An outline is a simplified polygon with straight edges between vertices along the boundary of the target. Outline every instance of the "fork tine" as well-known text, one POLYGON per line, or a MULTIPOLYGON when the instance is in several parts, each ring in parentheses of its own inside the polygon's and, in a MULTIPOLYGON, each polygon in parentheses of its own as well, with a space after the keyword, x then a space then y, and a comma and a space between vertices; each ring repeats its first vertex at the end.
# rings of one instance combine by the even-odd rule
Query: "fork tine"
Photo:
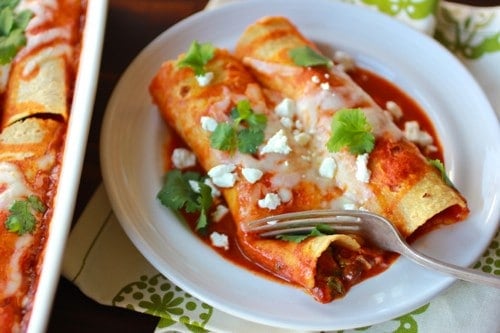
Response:
POLYGON ((270 237, 282 234, 308 232, 319 224, 326 224, 331 226, 335 231, 347 233, 360 233, 365 239, 369 239, 371 243, 381 249, 400 253, 419 264, 470 282, 481 283, 495 287, 500 288, 499 278, 489 274, 447 263, 425 255, 416 250, 411 248, 391 222, 378 214, 357 210, 314 210, 310 211, 290 213, 272 216, 251 222, 241 226, 244 232, 256 233, 263 237, 270 237))
MULTIPOLYGON (((290 227, 283 227, 271 228, 276 226, 276 225, 266 228, 262 227, 254 232, 261 232, 260 236, 264 238, 268 237, 272 237, 278 235, 307 233, 311 231, 319 224, 325 224, 333 226, 332 228, 335 233, 342 233, 346 234, 353 233, 359 233, 361 229, 360 223, 352 222, 342 222, 342 224, 339 224, 338 220, 333 221, 329 220, 326 221, 324 219, 316 221, 308 220, 306 226, 303 222, 301 225, 294 226, 292 222, 290 227)), ((287 224, 287 222, 277 223, 280 224, 287 224)))
POLYGON ((360 217, 353 212, 326 210, 317 210, 313 211, 288 213, 272 216, 253 221, 242 226, 243 231, 254 233, 267 233, 261 236, 269 235, 268 231, 273 231, 273 234, 298 232, 297 227, 304 228, 300 231, 308 231, 320 224, 331 224, 335 230, 348 232, 359 230, 360 217))
POLYGON ((291 228, 302 227, 310 229, 314 227, 319 224, 326 224, 333 225, 335 229, 342 229, 349 230, 354 228, 352 227, 359 227, 359 218, 355 217, 345 216, 326 216, 324 217, 298 218, 293 220, 286 220, 284 219, 280 221, 279 220, 269 221, 268 224, 263 224, 256 227, 252 227, 248 232, 262 232, 266 231, 286 229, 287 230, 291 228))

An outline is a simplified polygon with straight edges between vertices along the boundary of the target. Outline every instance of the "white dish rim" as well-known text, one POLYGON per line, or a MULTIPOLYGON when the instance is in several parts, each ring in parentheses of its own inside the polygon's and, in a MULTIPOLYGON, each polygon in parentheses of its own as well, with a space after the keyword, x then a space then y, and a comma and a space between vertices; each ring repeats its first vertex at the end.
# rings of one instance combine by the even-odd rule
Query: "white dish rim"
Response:
MULTIPOLYGON (((199 23, 206 23, 209 18, 215 22, 219 19, 227 17, 239 10, 250 16, 254 16, 258 13, 277 11, 286 1, 254 1, 251 5, 244 3, 231 4, 212 10, 196 14, 167 30, 144 49, 132 63, 122 77, 110 99, 103 124, 101 142, 101 158, 104 182, 114 211, 128 236, 143 255, 161 272, 179 286, 193 295, 223 311, 235 316, 267 325, 292 329, 306 329, 323 330, 344 329, 370 325, 404 314, 422 305, 451 285, 454 280, 449 277, 438 276, 434 273, 416 270, 435 285, 417 299, 401 305, 398 311, 383 309, 380 316, 368 316, 362 320, 353 319, 349 322, 311 324, 292 320, 288 322, 269 316, 265 318, 255 313, 246 313, 233 304, 229 304, 212 293, 206 293, 196 288, 195 281, 186 282, 185 278, 165 266, 165 260, 149 243, 148 232, 157 232, 156 225, 149 226, 149 231, 143 226, 139 226, 127 215, 137 198, 123 193, 122 185, 132 186, 136 181, 130 178, 121 180, 121 185, 116 177, 125 177, 126 172, 136 171, 137 166, 132 169, 125 170, 117 166, 116 158, 122 157, 113 150, 119 149, 116 135, 113 134, 118 119, 116 110, 124 104, 120 100, 123 96, 122 90, 127 86, 134 75, 140 73, 150 73, 152 69, 146 67, 157 60, 159 52, 168 53, 164 44, 175 45, 180 42, 188 45, 190 41, 182 41, 182 32, 189 30, 192 23, 200 26, 191 29, 203 35, 203 29, 210 29, 199 23)), ((353 11, 376 22, 377 27, 388 26, 417 39, 449 62, 447 66, 451 66, 470 86, 469 92, 485 110, 481 116, 483 120, 496 120, 492 109, 476 82, 459 62, 435 41, 403 25, 376 13, 360 12, 346 4, 319 1, 317 6, 327 6, 336 10, 353 11)), ((481 211, 481 216, 488 216, 488 221, 481 225, 487 234, 474 249, 473 253, 461 258, 443 257, 461 265, 469 265, 477 259, 489 243, 497 227, 500 213, 499 193, 491 192, 491 187, 481 184, 489 189, 492 198, 478 198, 492 204, 481 211)), ((398 74, 368 56, 362 52, 354 53, 357 60, 363 65, 391 79, 395 75, 396 82, 416 99, 426 110, 440 104, 440 97, 434 97, 428 100, 422 95, 422 91, 412 89, 408 81, 399 81, 398 74)), ((454 148, 445 152, 445 158, 451 177, 459 187, 468 185, 458 177, 464 174, 464 168, 454 156, 460 153, 456 144, 454 148)), ((450 134, 442 130, 452 126, 461 126, 456 120, 452 120, 451 125, 438 118, 433 120, 443 144, 457 139, 457 134, 450 134)), ((438 232, 418 242, 417 247, 423 247, 430 242, 434 242, 443 232, 438 232)), ((300 7, 300 1, 287 1, 287 8, 282 8, 281 12, 288 13, 300 7)), ((412 267, 407 261, 401 260, 390 269, 400 269, 412 267)), ((134 215, 149 222, 147 213, 142 209, 134 215)), ((148 113, 151 107, 147 98, 141 91, 139 100, 146 103, 148 113)), ((498 152, 500 147, 491 143, 487 148, 492 152, 498 152)), ((499 165, 499 160, 494 157, 487 160, 494 165, 499 165)), ((153 183, 158 182, 158 174, 148 181, 153 183)), ((134 125, 129 124, 120 129, 129 130, 134 125)), ((215 39, 225 34, 217 31, 215 39)), ((156 171, 160 168, 156 165, 149 169, 156 171)), ((500 180, 498 176, 492 182, 498 184, 500 180)), ((241 23, 229 20, 240 28, 241 23)), ((450 226, 450 229, 460 229, 461 227, 450 226)), ((128 111, 122 111, 126 113, 119 116, 129 115, 128 111)), ((371 279, 378 280, 381 276, 371 279)), ((418 77, 419 73, 412 73, 418 77)), ((306 31, 312 27, 308 26, 306 31)))
POLYGON ((51 311, 54 297, 58 285, 66 241, 71 227, 85 153, 86 146, 93 110, 98 78, 107 12, 108 0, 88 0, 87 5, 85 22, 79 66, 67 130, 62 165, 57 192, 54 202, 54 208, 47 239, 43 252, 43 261, 27 329, 28 333, 36 333, 45 331, 51 311))

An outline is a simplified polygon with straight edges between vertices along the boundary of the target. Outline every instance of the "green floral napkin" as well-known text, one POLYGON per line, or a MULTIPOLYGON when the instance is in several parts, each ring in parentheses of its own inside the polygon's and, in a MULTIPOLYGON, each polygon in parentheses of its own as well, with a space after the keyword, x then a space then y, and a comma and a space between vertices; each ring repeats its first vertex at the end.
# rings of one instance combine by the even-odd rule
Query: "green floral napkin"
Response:
MULTIPOLYGON (((435 26, 435 16, 436 10, 439 0, 331 0, 334 1, 339 1, 367 7, 367 8, 381 12, 398 19, 423 32, 430 35, 434 32, 435 26)), ((224 4, 242 1, 252 1, 250 0, 210 0, 207 6, 207 9, 214 8, 224 4)))
MULTIPOLYGON (((147 313, 160 317, 156 332, 287 332, 291 331, 265 326, 233 317, 206 304, 186 293, 158 272, 136 249, 125 234, 113 213, 103 185, 94 195, 70 235, 63 264, 63 275, 77 285, 86 295, 100 303, 147 313)), ((477 8, 434 0, 342 0, 377 10, 403 21, 423 32, 432 35, 459 57, 475 76, 489 97, 500 118, 500 8, 477 8)), ((445 292, 417 310, 381 324, 343 332, 396 332, 400 333, 451 332, 499 332, 498 310, 500 306, 500 290, 458 281, 445 292)), ((498 232, 489 248, 474 267, 500 276, 500 236, 498 232)), ((213 8, 226 3, 244 0, 211 0, 206 8, 213 8)))
POLYGON ((439 41, 458 57, 468 68, 483 88, 498 116, 500 119, 500 6, 494 7, 475 7, 443 1, 436 12, 437 23, 434 36, 439 41))

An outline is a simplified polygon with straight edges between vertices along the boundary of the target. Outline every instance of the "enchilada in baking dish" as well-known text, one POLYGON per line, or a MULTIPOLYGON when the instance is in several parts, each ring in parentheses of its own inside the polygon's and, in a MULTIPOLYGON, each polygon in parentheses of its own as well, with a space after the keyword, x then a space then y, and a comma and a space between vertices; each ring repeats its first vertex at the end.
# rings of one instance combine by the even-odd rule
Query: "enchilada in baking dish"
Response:
POLYGON ((43 259, 43 252, 51 219, 58 182, 69 114, 79 56, 86 1, 71 0, 46 1, 42 0, 0 1, 2 33, 0 44, 1 79, 0 86, 1 105, 0 162, 0 332, 18 332, 26 330, 43 259))
POLYGON ((373 248, 364 240, 352 235, 327 234, 319 230, 316 236, 302 237, 299 241, 286 239, 261 239, 242 230, 242 226, 253 219, 286 212, 322 208, 365 209, 387 216, 407 238, 425 225, 457 222, 468 214, 467 203, 420 151, 437 149, 430 143, 425 141, 420 150, 395 123, 394 117, 375 103, 372 97, 350 78, 341 67, 322 55, 316 46, 304 37, 285 17, 266 17, 250 26, 240 38, 234 54, 195 42, 187 54, 166 62, 160 69, 150 85, 150 92, 163 117, 185 143, 186 147, 173 150, 172 165, 179 170, 167 173, 165 186, 159 194, 160 200, 169 207, 188 211, 196 215, 195 229, 203 231, 227 209, 234 223, 234 240, 227 241, 224 234, 213 232, 209 235, 214 245, 222 248, 239 247, 243 257, 284 280, 300 286, 321 302, 329 302, 344 295, 352 285, 386 268, 392 259, 391 255, 373 248), (195 169, 197 160, 202 169, 195 169))

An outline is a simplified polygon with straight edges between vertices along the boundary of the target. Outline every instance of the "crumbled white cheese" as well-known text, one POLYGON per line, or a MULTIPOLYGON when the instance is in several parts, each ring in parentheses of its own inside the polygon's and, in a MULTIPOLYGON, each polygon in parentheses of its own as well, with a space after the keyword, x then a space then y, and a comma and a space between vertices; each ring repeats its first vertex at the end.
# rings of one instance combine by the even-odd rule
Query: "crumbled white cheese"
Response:
POLYGON ((337 67, 343 71, 349 71, 354 69, 355 67, 355 62, 353 58, 347 53, 342 51, 336 51, 333 56, 333 60, 336 64, 337 67))
POLYGON ((320 176, 331 179, 333 179, 334 176, 336 171, 337 165, 335 159, 331 157, 327 157, 323 159, 319 168, 319 172, 320 176))
POLYGON ((263 173, 260 169, 246 167, 241 169, 242 174, 247 181, 253 184, 259 180, 260 180, 263 175, 263 173))
POLYGON ((371 175, 371 171, 369 170, 367 166, 369 156, 368 152, 364 154, 358 155, 356 159, 356 179, 362 182, 367 183, 368 183, 371 175))
POLYGON ((215 222, 219 222, 229 211, 229 209, 224 205, 221 204, 217 205, 215 209, 211 215, 213 221, 215 222))
POLYGON ((196 75, 196 79, 199 85, 199 86, 204 87, 210 84, 214 77, 214 73, 212 72, 206 72, 205 74, 201 75, 196 75))
POLYGON ((433 143, 433 139, 431 135, 425 131, 421 130, 418 122, 416 121, 409 121, 405 122, 404 130, 404 134, 407 139, 420 145, 424 147, 433 143))
POLYGON ((328 82, 324 82, 320 84, 321 89, 324 90, 329 90, 330 88, 330 86, 328 82))
POLYGON ((223 248, 224 250, 228 250, 229 248, 229 243, 227 235, 216 232, 212 232, 210 235, 210 239, 212 243, 213 246, 216 247, 223 248))
POLYGON ((304 127, 301 121, 300 120, 296 120, 295 124, 295 128, 299 130, 303 130, 304 128, 304 127))
MULTIPOLYGON (((220 197, 221 193, 217 188, 212 182, 209 177, 204 180, 204 184, 210 187, 211 189, 211 195, 213 198, 220 197)), ((196 193, 200 193, 200 185, 198 181, 193 180, 189 180, 188 182, 192 190, 196 193)))
POLYGON ((398 104, 393 101, 388 101, 386 104, 386 110, 390 112, 390 113, 394 119, 400 119, 403 115, 402 109, 401 108, 398 104))
POLYGON ((270 153, 288 154, 290 153, 292 149, 288 146, 287 142, 288 138, 287 137, 282 129, 281 129, 273 135, 267 142, 265 146, 261 148, 261 154, 270 153))
POLYGON ((183 169, 195 166, 196 162, 196 157, 193 152, 187 149, 183 148, 176 148, 175 150, 174 148, 171 158, 171 160, 176 169, 183 169))
POLYGON ((280 118, 280 121, 283 126, 283 127, 288 128, 292 128, 294 123, 292 118, 287 117, 284 117, 280 118))
POLYGON ((294 134, 294 139, 297 144, 301 146, 306 146, 309 142, 311 138, 312 137, 308 134, 303 132, 298 132, 300 133, 294 134))
POLYGON ((193 180, 189 180, 188 182, 192 190, 196 193, 200 193, 200 186, 198 181, 193 180))
POLYGON ((434 153, 438 151, 438 148, 434 145, 430 144, 432 145, 429 145, 425 146, 425 151, 427 154, 432 153, 434 153))
POLYGON ((236 179, 236 175, 233 171, 237 168, 234 164, 222 164, 214 167, 209 170, 208 174, 212 181, 215 185, 224 188, 229 188, 235 185, 236 179))
POLYGON ((314 83, 320 83, 320 79, 317 75, 313 75, 315 76, 312 76, 311 81, 314 83))
POLYGON ((207 116, 202 116, 200 120, 202 128, 207 131, 211 132, 215 131, 216 128, 218 124, 216 120, 214 118, 207 116))
POLYGON ((281 188, 278 190, 278 194, 281 200, 281 202, 285 202, 284 203, 288 202, 293 199, 293 194, 291 190, 287 188, 281 188))
POLYGON ((266 208, 270 210, 274 210, 275 209, 281 204, 281 200, 279 195, 275 193, 267 193, 265 197, 262 199, 258 200, 258 206, 261 208, 266 208))
POLYGON ((296 102, 292 99, 288 98, 284 98, 277 106, 276 104, 275 110, 276 114, 280 116, 281 117, 285 117, 292 118, 296 113, 296 102))
POLYGON ((214 198, 216 198, 221 196, 221 192, 217 189, 216 185, 214 184, 210 178, 206 178, 204 181, 205 184, 211 188, 211 196, 214 198))

